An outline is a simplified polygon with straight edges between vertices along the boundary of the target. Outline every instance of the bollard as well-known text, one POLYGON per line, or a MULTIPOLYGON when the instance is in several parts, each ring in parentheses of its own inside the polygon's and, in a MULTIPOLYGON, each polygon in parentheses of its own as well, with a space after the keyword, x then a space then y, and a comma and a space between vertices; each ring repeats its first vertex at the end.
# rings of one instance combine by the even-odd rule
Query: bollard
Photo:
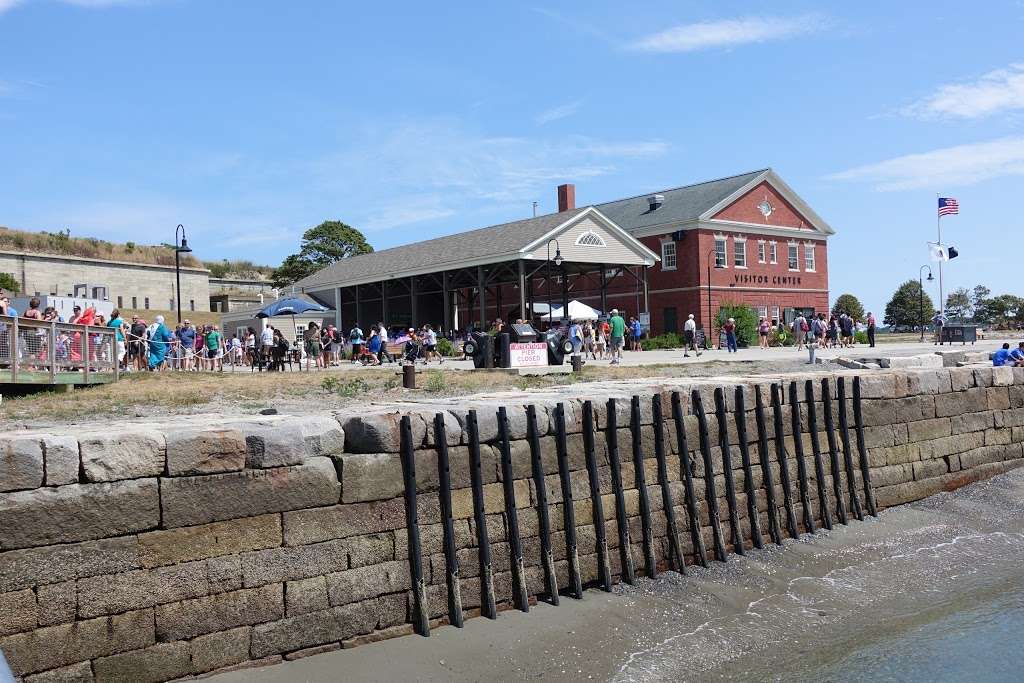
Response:
POLYGON ((622 485, 621 464, 618 449, 616 403, 615 398, 609 398, 607 404, 606 442, 616 506, 616 516, 620 555, 622 580, 629 584, 633 584, 635 580, 635 573, 627 514, 625 504, 625 497, 622 485))
POLYGON ((414 365, 405 365, 403 368, 403 388, 408 389, 416 389, 416 373, 414 365))
POLYGON ((778 509, 775 495, 774 478, 771 470, 768 445, 766 421, 764 413, 764 403, 760 385, 755 385, 755 415, 758 434, 758 445, 760 465, 762 470, 763 481, 766 497, 769 532, 773 542, 777 545, 782 545, 782 537, 778 514, 778 509))
POLYGON ((701 530, 701 521, 698 513, 693 482, 693 468, 690 460, 680 393, 676 391, 672 393, 672 407, 681 472, 684 484, 684 493, 692 545, 696 560, 702 567, 707 567, 706 551, 701 530))
POLYGON ((863 521, 863 514, 857 494, 853 462, 853 456, 850 441, 846 401, 845 378, 840 376, 837 381, 840 433, 844 457, 844 463, 849 497, 850 509, 852 513, 859 521, 863 521))
POLYGON ((792 538, 799 537, 792 500, 791 485, 784 442, 784 433, 781 400, 781 392, 778 384, 774 383, 771 386, 771 400, 773 411, 776 453, 780 470, 780 479, 783 488, 787 530, 792 538))
POLYGON ((727 562, 727 556, 722 536, 713 463, 706 416, 699 390, 693 390, 691 396, 693 409, 698 421, 698 430, 700 445, 704 466, 704 475, 706 495, 706 501, 713 538, 715 557, 718 561, 727 562))
POLYGON ((421 546, 418 525, 417 494, 414 451, 410 417, 406 415, 401 417, 400 426, 401 456, 404 484, 404 492, 410 574, 413 597, 413 609, 412 622, 416 633, 426 637, 430 636, 429 619, 429 610, 422 568, 421 546))
POLYGON ((745 493, 747 501, 747 509, 752 541, 755 548, 763 548, 763 540, 757 507, 756 492, 754 487, 747 432, 744 387, 739 385, 735 389, 735 399, 734 414, 741 457, 741 462, 744 474, 745 493))
POLYGON ((839 523, 846 525, 848 521, 842 488, 839 459, 832 409, 832 400, 829 379, 826 377, 821 380, 823 404, 823 418, 825 422, 827 440, 830 459, 830 471, 833 483, 833 492, 836 502, 836 513, 839 523))
POLYGON ((808 410, 808 427, 811 437, 815 473, 822 523, 825 528, 831 530, 832 526, 830 507, 825 480, 825 474, 822 461, 813 389, 813 380, 807 379, 805 383, 805 399, 808 410))
POLYGON ((791 381, 789 387, 789 392, 791 408, 791 419, 794 443, 795 456, 797 460, 798 483, 802 509, 804 526, 806 531, 813 534, 815 530, 813 511, 810 500, 806 464, 803 447, 802 432, 802 419, 799 400, 797 382, 791 381))
POLYGON ((808 346, 809 359, 808 364, 815 364, 816 358, 815 347, 812 345, 808 346))
POLYGON ((639 396, 633 395, 631 402, 631 431, 635 486, 638 492, 641 521, 642 537, 642 547, 644 555, 646 574, 652 579, 657 577, 657 571, 651 522, 649 498, 646 481, 646 475, 643 460, 641 420, 639 396))
POLYGON ((491 619, 497 619, 496 601, 493 580, 493 571, 483 495, 479 433, 476 410, 470 410, 467 415, 467 432, 469 444, 471 483, 474 512, 474 522, 476 527, 481 587, 481 615, 491 619))
POLYGON ((733 470, 731 456, 731 448, 728 433, 728 420, 723 387, 716 387, 714 394, 716 409, 716 419, 718 426, 719 445, 722 453, 723 470, 726 492, 726 499, 730 517, 729 521, 730 525, 731 542, 735 553, 740 556, 745 555, 739 522, 733 470))
POLYGON ((594 439, 594 422, 593 403, 588 400, 583 403, 582 410, 582 430, 585 455, 588 473, 591 500, 592 518, 595 529, 595 537, 599 579, 604 590, 609 593, 612 587, 603 506, 601 495, 600 482, 594 439))
POLYGON ((545 586, 551 605, 559 605, 559 600, 557 580, 551 546, 549 512, 545 476, 543 469, 540 440, 537 422, 536 407, 531 403, 527 408, 527 429, 531 452, 532 470, 537 499, 537 510, 541 551, 541 562, 545 577, 545 586))
POLYGON ((577 599, 582 599, 583 589, 579 564, 573 495, 571 486, 570 471, 567 450, 567 438, 565 420, 565 408, 564 403, 557 403, 555 415, 556 429, 556 448, 562 497, 563 521, 566 543, 566 554, 568 562, 569 580, 572 595, 577 599))
POLYGON ((866 507, 869 515, 878 517, 876 504, 870 478, 870 466, 865 441, 863 425, 862 402, 860 376, 855 376, 853 384, 853 402, 857 445, 862 476, 866 507))
POLYGON ((528 593, 525 581, 525 569, 518 523, 518 517, 511 460, 507 411, 505 406, 500 406, 497 414, 499 443, 506 522, 506 526, 510 549, 510 562, 512 574, 512 597, 514 606, 525 613, 529 611, 528 593))
POLYGON ((463 611, 459 578, 460 576, 454 531, 451 494, 449 457, 444 417, 442 413, 436 413, 434 421, 434 438, 438 460, 439 488, 439 501, 442 520, 448 601, 448 611, 450 623, 460 629, 463 625, 463 611))
POLYGON ((571 360, 572 372, 576 373, 580 373, 582 371, 583 361, 582 357, 578 354, 576 354, 571 356, 571 360))
POLYGON ((664 419, 662 405, 662 397, 660 393, 652 396, 652 407, 654 442, 654 448, 661 491, 663 508, 665 512, 667 533, 668 534, 670 567, 683 574, 686 574, 685 563, 679 538, 674 506, 668 474, 664 438, 664 419))

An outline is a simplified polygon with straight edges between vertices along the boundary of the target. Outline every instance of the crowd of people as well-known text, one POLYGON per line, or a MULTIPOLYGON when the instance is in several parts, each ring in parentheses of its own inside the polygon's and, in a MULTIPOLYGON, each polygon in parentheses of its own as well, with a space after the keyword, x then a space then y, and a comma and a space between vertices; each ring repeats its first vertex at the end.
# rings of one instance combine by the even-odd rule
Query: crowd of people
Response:
POLYGON ((568 338, 573 347, 573 353, 593 360, 608 359, 612 365, 621 363, 623 350, 627 347, 632 351, 642 351, 641 341, 643 333, 642 325, 637 318, 631 317, 626 321, 617 309, 612 309, 608 320, 570 320, 561 332, 568 338))

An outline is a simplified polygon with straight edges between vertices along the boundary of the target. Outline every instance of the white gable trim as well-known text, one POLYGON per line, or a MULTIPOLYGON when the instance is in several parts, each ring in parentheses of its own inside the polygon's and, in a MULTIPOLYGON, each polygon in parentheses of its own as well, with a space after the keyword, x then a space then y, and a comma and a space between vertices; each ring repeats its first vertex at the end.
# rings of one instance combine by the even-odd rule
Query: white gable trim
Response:
POLYGON ((801 198, 773 170, 769 169, 754 177, 746 184, 701 214, 700 221, 712 221, 715 215, 745 195, 762 182, 766 182, 770 185, 785 199, 797 209, 799 213, 806 217, 814 230, 825 235, 831 235, 836 232, 801 198))
POLYGON ((554 228, 544 235, 523 247, 519 252, 523 258, 531 258, 530 253, 567 230, 585 217, 589 216, 601 225, 628 248, 644 260, 645 265, 652 266, 661 258, 631 235, 612 221, 593 206, 588 206, 587 208, 554 228))

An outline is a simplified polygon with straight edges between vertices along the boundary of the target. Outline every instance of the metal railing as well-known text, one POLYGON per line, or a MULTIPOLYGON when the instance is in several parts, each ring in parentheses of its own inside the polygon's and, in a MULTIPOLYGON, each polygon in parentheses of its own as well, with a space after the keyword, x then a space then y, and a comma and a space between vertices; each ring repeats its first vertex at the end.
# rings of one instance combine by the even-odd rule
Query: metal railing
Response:
POLYGON ((54 322, 0 315, 0 383, 37 384, 88 384, 115 381, 119 378, 118 349, 115 330, 110 328, 54 322))

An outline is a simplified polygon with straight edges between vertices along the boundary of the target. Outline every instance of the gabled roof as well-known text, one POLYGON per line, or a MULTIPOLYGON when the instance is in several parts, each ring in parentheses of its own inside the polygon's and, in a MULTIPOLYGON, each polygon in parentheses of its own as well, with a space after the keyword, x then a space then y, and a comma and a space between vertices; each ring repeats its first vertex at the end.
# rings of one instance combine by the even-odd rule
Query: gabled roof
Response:
POLYGON ((594 208, 587 206, 564 212, 545 215, 464 232, 343 259, 294 284, 297 291, 314 291, 323 287, 346 286, 390 279, 429 272, 439 272, 467 266, 481 265, 531 257, 527 254, 535 245, 575 222, 586 214, 599 221, 616 234, 628 247, 653 263, 658 257, 624 230, 594 208))
POLYGON ((680 223, 696 221, 708 210, 769 173, 771 169, 762 169, 738 175, 685 186, 647 193, 633 197, 595 205, 608 218, 627 231, 633 233, 648 227, 669 223, 680 223), (647 198, 655 194, 664 195, 664 202, 656 211, 651 211, 647 198))

